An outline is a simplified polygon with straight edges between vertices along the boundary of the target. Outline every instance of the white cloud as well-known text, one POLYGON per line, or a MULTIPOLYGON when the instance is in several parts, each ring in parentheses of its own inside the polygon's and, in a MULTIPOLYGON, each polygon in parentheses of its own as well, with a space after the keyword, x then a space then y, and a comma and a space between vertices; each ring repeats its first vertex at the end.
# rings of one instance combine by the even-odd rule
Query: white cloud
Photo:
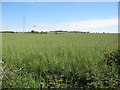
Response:
POLYGON ((88 30, 86 31, 90 30, 95 29, 93 30, 101 28, 101 29, 104 28, 102 29, 107 28, 105 29, 109 28, 108 29, 113 26, 115 27, 116 26, 117 28, 118 24, 118 19, 114 18, 116 19, 100 19, 96 20, 98 19, 94 20, 88 20, 84 21, 70 22, 63 23, 49 24, 36 24, 36 29, 41 30, 39 31, 44 30, 48 31, 53 30, 59 30, 59 29, 63 30, 67 31, 65 30, 70 31, 76 30, 80 31, 84 31, 88 30))
MULTIPOLYGON (((36 25, 35 30, 40 31, 53 31, 57 30, 72 31, 83 31, 98 32, 104 32, 102 31, 107 32, 116 32, 117 34, 118 30, 118 19, 116 18, 112 19, 103 19, 87 20, 83 21, 69 22, 60 23, 50 24, 34 24, 36 25)), ((27 26, 26 27, 26 31, 31 31, 33 28, 34 30, 33 25, 29 25, 27 26)), ((12 30, 19 31, 23 31, 23 29, 19 27, 20 28, 14 27, 15 28, 11 27, 11 28, 9 26, 9 29, 14 29, 12 30)))

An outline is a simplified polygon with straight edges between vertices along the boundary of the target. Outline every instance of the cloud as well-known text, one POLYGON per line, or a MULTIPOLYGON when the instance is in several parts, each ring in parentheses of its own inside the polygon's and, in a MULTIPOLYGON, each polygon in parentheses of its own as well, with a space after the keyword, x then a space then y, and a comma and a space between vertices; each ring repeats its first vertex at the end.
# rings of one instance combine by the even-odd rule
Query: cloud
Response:
MULTIPOLYGON (((114 19, 100 19, 86 20, 82 21, 70 22, 57 23, 53 24, 33 24, 36 26, 35 29, 37 31, 53 31, 57 30, 72 31, 83 31, 98 32, 116 32, 117 34, 118 30, 118 19, 116 18, 112 18, 114 19)), ((13 27, 15 28, 11 27, 12 28, 8 27, 7 29, 13 29, 15 31, 23 31, 23 28, 21 27, 13 27)), ((33 25, 30 25, 26 26, 26 31, 30 31, 34 29, 33 25)))
POLYGON ((77 22, 68 23, 67 25, 69 25, 72 29, 72 27, 76 29, 82 29, 95 28, 108 27, 112 26, 117 25, 117 21, 118 23, 117 19, 105 19, 103 20, 89 20, 77 22))
POLYGON ((77 30, 79 31, 84 30, 88 30, 102 28, 109 28, 113 26, 116 26, 117 28, 118 24, 118 19, 116 18, 114 19, 102 19, 88 20, 83 21, 71 22, 60 23, 52 24, 36 24, 36 29, 49 31, 52 30, 60 30, 58 29, 70 31, 77 30))

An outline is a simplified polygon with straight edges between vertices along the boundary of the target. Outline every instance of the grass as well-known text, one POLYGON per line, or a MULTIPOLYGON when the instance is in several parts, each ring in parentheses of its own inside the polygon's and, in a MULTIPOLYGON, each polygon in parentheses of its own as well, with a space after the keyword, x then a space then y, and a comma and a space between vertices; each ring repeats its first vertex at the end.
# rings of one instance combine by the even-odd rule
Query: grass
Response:
POLYGON ((45 88, 51 87, 58 88, 62 87, 63 88, 84 87, 101 87, 99 88, 108 87, 117 87, 117 83, 113 80, 117 78, 117 69, 115 66, 111 66, 113 67, 107 65, 104 57, 104 53, 115 49, 114 45, 118 42, 118 38, 117 34, 86 34, 74 33, 54 34, 50 33, 46 34, 32 34, 18 33, 10 34, 6 33, 2 35, 2 43, 3 49, 2 47, 3 59, 6 73, 3 79, 3 88, 38 88, 40 87, 40 83, 42 83, 42 87, 45 88), (103 80, 107 80, 105 84, 103 80))

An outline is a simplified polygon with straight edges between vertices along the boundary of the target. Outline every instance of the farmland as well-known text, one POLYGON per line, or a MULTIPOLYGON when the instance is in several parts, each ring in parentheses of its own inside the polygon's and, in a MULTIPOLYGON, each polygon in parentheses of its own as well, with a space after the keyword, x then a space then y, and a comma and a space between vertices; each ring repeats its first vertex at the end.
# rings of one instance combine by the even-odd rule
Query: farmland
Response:
POLYGON ((111 66, 107 65, 106 58, 104 57, 104 53, 106 52, 110 52, 116 49, 116 44, 118 41, 118 35, 116 34, 100 34, 90 33, 86 34, 78 33, 70 33, 58 34, 50 33, 46 34, 16 33, 3 33, 2 36, 2 50, 3 62, 4 70, 5 74, 3 78, 3 88, 39 88, 40 86, 43 88, 71 88, 78 87, 76 88, 83 87, 101 87, 99 88, 108 87, 117 87, 117 83, 115 80, 117 77, 117 69, 115 65, 111 66), (103 80, 107 80, 105 84, 103 80))

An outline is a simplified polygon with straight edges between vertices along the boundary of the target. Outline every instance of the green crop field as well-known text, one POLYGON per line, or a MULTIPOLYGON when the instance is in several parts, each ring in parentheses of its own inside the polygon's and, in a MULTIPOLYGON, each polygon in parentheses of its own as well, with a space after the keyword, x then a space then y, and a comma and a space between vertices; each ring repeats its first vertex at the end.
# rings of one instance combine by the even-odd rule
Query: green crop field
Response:
POLYGON ((3 88, 72 88, 77 87, 75 88, 84 87, 95 87, 99 88, 110 87, 117 87, 117 82, 116 80, 118 76, 117 67, 114 65, 111 66, 107 64, 107 58, 105 58, 105 53, 109 53, 115 50, 117 46, 118 39, 118 35, 116 34, 102 34, 89 33, 85 34, 79 33, 68 33, 56 34, 52 33, 44 34, 20 33, 3 33, 2 36, 2 51, 4 71, 3 83, 2 84, 3 88))

